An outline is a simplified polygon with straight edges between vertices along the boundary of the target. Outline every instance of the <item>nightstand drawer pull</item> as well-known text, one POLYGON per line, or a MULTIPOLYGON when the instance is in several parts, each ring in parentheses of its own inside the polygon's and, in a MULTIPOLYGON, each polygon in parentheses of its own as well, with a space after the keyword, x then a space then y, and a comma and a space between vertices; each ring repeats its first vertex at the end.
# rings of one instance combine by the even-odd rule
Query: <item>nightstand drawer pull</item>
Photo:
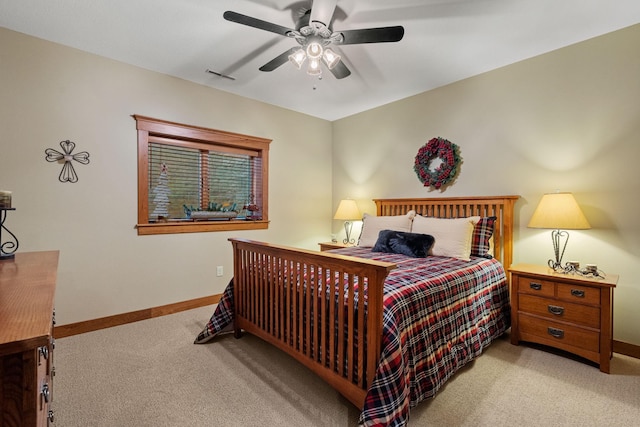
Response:
POLYGON ((540 283, 532 282, 531 281, 529 285, 531 289, 536 290, 541 290, 542 288, 542 284, 540 283))
POLYGON ((585 291, 583 290, 576 289, 572 289, 571 291, 571 295, 576 297, 583 298, 585 297, 585 291))
POLYGON ((560 316, 561 315, 564 313, 564 308, 559 306, 549 305, 548 306, 548 311, 552 314, 560 316))
POLYGON ((549 327, 548 328, 548 333, 552 336, 556 338, 561 339, 564 337, 564 331, 560 329, 549 327))

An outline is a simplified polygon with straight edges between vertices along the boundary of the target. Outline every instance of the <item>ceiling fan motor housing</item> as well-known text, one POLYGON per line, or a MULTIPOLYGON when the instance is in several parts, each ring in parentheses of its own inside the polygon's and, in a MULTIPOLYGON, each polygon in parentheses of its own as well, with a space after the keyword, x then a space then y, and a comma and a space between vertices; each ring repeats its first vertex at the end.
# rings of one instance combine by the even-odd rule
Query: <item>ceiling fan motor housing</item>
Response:
POLYGON ((307 10, 299 19, 296 25, 296 31, 300 33, 304 37, 315 35, 317 35, 323 38, 328 38, 332 35, 332 31, 327 24, 318 21, 310 22, 311 10, 307 10))

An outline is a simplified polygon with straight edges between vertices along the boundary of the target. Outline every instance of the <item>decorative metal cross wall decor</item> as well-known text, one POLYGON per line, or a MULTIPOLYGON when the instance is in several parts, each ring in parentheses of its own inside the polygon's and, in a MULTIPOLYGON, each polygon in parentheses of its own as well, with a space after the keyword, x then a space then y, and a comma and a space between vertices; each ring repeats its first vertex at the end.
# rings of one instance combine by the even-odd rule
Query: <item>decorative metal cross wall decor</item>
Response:
POLYGON ((60 145, 65 153, 61 153, 55 149, 49 148, 45 150, 46 158, 47 162, 56 162, 63 163, 63 167, 59 177, 59 182, 69 182, 74 183, 79 180, 72 163, 72 159, 82 164, 89 164, 89 153, 85 151, 74 154, 71 154, 75 147, 75 143, 69 140, 60 141, 60 145))

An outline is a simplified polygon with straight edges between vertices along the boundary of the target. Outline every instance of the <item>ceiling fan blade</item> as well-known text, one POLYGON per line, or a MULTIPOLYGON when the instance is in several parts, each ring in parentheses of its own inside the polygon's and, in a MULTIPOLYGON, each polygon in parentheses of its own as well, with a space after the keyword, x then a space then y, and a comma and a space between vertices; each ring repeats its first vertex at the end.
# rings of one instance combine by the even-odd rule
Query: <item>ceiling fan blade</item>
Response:
POLYGON ((310 15, 310 23, 315 22, 319 22, 323 24, 327 27, 329 27, 337 4, 337 0, 313 0, 310 15))
POLYGON ((261 71, 269 72, 274 70, 287 62, 289 57, 295 50, 299 49, 297 46, 286 51, 273 59, 258 69, 261 71))
POLYGON ((331 73, 337 78, 335 79, 341 79, 349 76, 351 73, 347 66, 346 66, 342 60, 340 60, 338 64, 332 69, 330 69, 331 73))
POLYGON ((343 41, 337 44, 343 45, 369 43, 394 42, 398 42, 403 38, 404 32, 404 28, 401 26, 394 26, 388 27, 350 30, 340 31, 343 37, 343 41))
POLYGON ((271 32, 281 35, 285 36, 293 30, 289 28, 251 17, 236 12, 230 11, 226 11, 223 15, 224 19, 233 22, 252 27, 271 32))

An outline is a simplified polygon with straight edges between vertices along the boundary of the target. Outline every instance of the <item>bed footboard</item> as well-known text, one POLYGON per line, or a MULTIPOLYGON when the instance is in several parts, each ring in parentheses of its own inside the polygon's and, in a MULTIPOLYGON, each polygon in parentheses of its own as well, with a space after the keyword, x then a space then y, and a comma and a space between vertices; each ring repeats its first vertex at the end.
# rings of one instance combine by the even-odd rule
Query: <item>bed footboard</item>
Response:
POLYGON ((359 408, 362 408, 368 387, 374 377, 381 349, 383 294, 384 280, 396 264, 374 261, 322 252, 316 252, 248 240, 229 238, 233 246, 234 265, 235 318, 234 329, 237 338, 243 330, 259 337, 286 352, 323 379, 359 408))

